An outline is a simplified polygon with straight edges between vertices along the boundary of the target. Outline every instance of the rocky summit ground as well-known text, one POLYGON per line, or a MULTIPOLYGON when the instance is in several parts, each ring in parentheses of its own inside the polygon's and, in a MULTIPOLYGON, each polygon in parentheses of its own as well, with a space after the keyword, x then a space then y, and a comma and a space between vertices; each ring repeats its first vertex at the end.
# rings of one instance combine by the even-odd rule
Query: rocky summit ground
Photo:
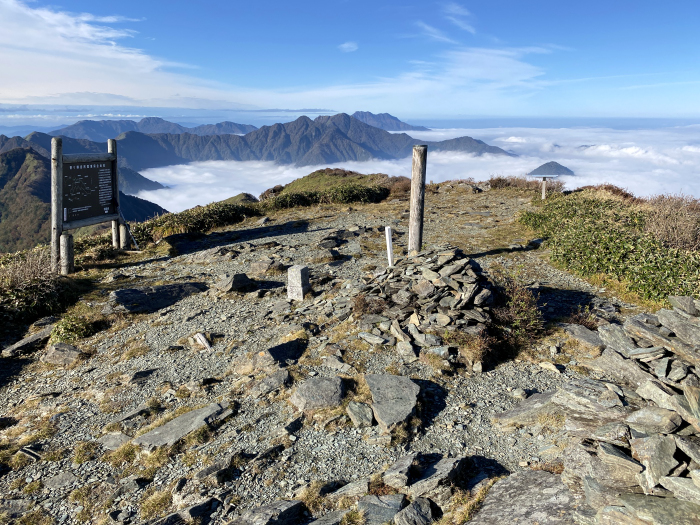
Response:
POLYGON ((178 235, 167 238, 145 256, 114 268, 82 272, 81 278, 94 280, 96 288, 73 309, 103 323, 98 333, 71 343, 45 344, 56 320, 47 318, 30 328, 27 341, 4 348, 0 389, 0 437, 5 468, 0 475, 0 521, 27 523, 397 523, 461 522, 538 524, 561 523, 698 523, 699 453, 696 352, 687 340, 697 314, 686 300, 665 321, 547 263, 547 253, 516 220, 517 212, 529 207, 533 195, 447 182, 426 196, 425 251, 406 257, 408 200, 396 198, 381 204, 290 209, 203 235, 178 235), (462 347, 491 322, 495 290, 492 273, 510 269, 523 284, 539 294, 544 319, 556 323, 586 305, 600 332, 570 324, 550 324, 547 334, 519 356, 491 366, 462 347), (309 268, 310 286, 301 302, 287 300, 287 271, 296 264, 309 268), (387 269, 384 227, 394 228, 395 266, 387 269))

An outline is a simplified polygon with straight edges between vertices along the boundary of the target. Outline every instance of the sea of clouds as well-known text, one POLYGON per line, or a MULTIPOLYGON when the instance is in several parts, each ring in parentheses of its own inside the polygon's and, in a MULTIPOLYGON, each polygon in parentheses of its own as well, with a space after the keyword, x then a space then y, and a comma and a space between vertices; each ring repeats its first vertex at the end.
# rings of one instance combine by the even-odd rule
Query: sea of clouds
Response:
MULTIPOLYGON (((490 155, 476 156, 460 153, 428 153, 427 180, 435 182, 467 178, 485 180, 494 175, 524 175, 545 162, 556 161, 574 171, 575 175, 561 177, 568 190, 589 184, 610 183, 627 189, 639 197, 665 193, 682 193, 700 197, 700 124, 661 129, 621 130, 602 128, 573 128, 551 129, 529 128, 443 129, 420 132, 409 132, 411 136, 423 140, 438 141, 467 135, 514 153, 517 157, 490 155)), ((144 170, 142 175, 167 185, 167 189, 140 192, 138 196, 154 202, 173 212, 225 199, 242 192, 258 195, 274 185, 287 183, 320 168, 337 167, 367 173, 411 176, 411 158, 392 161, 378 160, 362 162, 347 162, 331 165, 301 167, 278 165, 272 162, 246 161, 208 161, 144 170)))

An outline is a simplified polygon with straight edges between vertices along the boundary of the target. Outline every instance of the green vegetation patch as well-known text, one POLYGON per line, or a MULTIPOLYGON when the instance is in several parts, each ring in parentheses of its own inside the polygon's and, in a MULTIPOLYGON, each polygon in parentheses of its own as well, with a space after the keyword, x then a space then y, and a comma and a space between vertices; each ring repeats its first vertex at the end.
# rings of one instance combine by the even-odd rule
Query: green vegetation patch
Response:
POLYGON ((653 207, 592 190, 588 190, 547 199, 541 207, 535 211, 524 212, 519 221, 547 239, 554 260, 583 276, 606 275, 624 283, 628 289, 645 299, 660 301, 671 295, 697 295, 700 291, 700 252, 675 248, 648 231, 647 221, 653 220, 655 211, 653 207))

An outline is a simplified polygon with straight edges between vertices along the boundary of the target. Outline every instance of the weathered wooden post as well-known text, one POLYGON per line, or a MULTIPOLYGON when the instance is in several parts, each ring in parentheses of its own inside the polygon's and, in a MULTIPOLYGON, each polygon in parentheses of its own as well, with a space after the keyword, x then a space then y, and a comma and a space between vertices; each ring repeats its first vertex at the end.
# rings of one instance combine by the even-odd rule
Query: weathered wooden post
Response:
MULTIPOLYGON (((121 249, 120 234, 120 227, 119 220, 112 220, 112 243, 114 249, 121 249)), ((116 139, 108 139, 108 153, 114 154, 116 157, 117 153, 117 143, 116 139)), ((118 191, 115 197, 118 210, 119 208, 119 196, 118 191)), ((118 166, 114 168, 118 170, 118 166)))
POLYGON ((546 177, 543 177, 542 180, 542 194, 541 199, 544 200, 545 200, 546 196, 546 177))
POLYGON ((123 221, 119 221, 119 232, 120 250, 127 250, 129 247, 129 234, 126 223, 123 221))
POLYGON ((62 139, 59 137, 53 137, 51 143, 51 232, 51 272, 58 273, 60 269, 60 237, 62 232, 63 220, 63 212, 62 197, 63 191, 62 184, 63 156, 62 139))
POLYGON ((392 234, 392 228, 388 226, 385 229, 386 242, 387 250, 387 254, 389 267, 393 267, 394 263, 393 251, 392 234))
POLYGON ((417 145, 413 147, 412 170, 411 193, 408 250, 409 255, 414 252, 420 252, 422 244, 424 205, 427 151, 427 145, 417 145))
POLYGON ((69 233, 63 233, 60 237, 60 270, 61 275, 68 275, 74 273, 75 269, 74 260, 74 242, 73 235, 69 233))

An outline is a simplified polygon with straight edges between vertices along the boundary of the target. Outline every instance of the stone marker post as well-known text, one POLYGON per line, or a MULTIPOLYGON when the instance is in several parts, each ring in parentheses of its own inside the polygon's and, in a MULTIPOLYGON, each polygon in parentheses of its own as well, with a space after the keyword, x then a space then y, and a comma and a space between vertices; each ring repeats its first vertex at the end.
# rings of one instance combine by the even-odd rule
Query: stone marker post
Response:
POLYGON ((413 147, 411 193, 408 250, 409 255, 413 252, 420 252, 422 244, 425 186, 427 150, 427 145, 418 145, 413 147))
POLYGON ((309 271, 307 267, 302 265, 293 265, 288 270, 287 291, 288 299, 290 300, 303 301, 305 293, 310 289, 309 278, 309 271))
POLYGON ((386 241, 387 251, 388 263, 389 267, 393 267, 394 263, 393 251, 392 236, 392 228, 388 226, 385 229, 386 241))

